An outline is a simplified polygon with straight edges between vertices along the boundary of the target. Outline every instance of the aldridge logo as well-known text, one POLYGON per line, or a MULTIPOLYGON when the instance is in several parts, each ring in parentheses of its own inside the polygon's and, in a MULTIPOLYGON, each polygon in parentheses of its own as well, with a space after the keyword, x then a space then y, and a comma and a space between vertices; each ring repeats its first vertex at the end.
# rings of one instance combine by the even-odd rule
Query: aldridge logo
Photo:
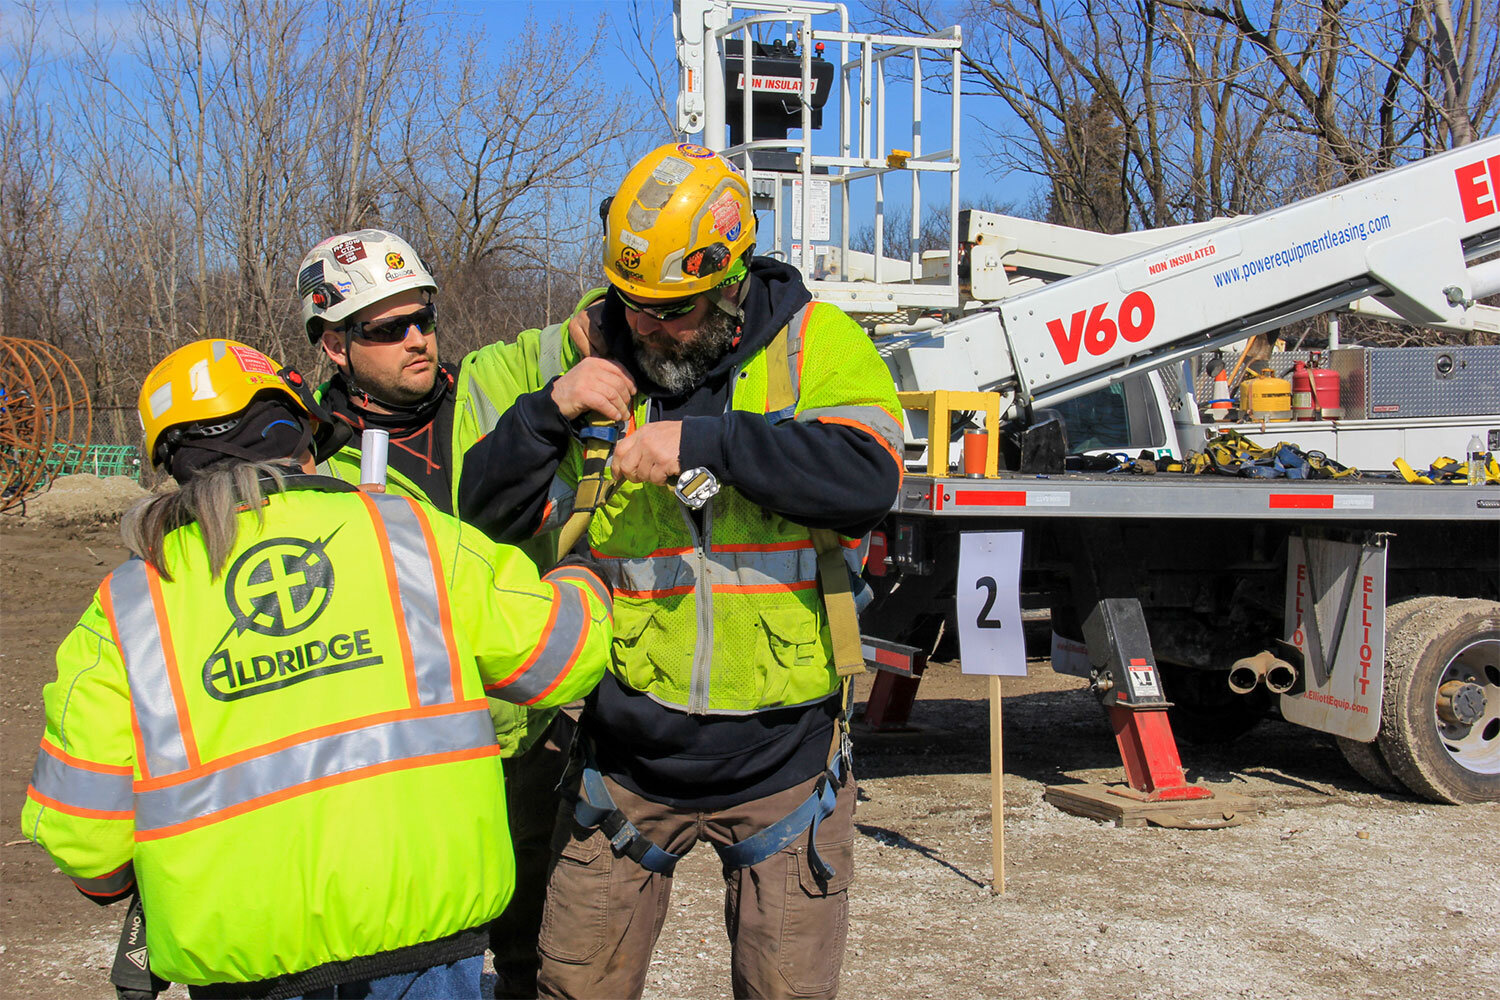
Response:
POLYGON ((240 556, 225 575, 225 602, 235 617, 234 631, 242 634, 246 629, 268 636, 285 636, 297 633, 312 623, 326 607, 333 593, 333 571, 325 550, 328 538, 311 544, 302 539, 278 538, 258 543, 240 556))
POLYGON ((298 643, 279 649, 266 649, 263 642, 242 653, 225 643, 248 632, 279 638, 303 632, 317 620, 330 603, 334 587, 334 571, 325 549, 334 535, 315 541, 285 537, 259 542, 238 557, 225 575, 225 601, 235 620, 202 668, 205 692, 217 700, 228 701, 282 688, 314 677, 384 662, 382 656, 373 653, 368 628, 298 643))

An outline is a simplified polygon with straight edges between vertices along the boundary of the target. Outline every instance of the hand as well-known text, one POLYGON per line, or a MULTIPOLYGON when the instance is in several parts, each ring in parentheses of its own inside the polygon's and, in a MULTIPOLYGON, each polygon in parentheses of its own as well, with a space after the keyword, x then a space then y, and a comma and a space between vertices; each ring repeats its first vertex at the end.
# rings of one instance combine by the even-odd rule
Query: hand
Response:
POLYGON ((661 421, 649 423, 624 437, 617 445, 614 453, 613 466, 616 476, 634 482, 667 485, 681 472, 679 455, 682 425, 680 421, 661 421))
POLYGON ((603 323, 604 301, 603 298, 571 318, 568 325, 569 336, 583 357, 604 356, 608 354, 603 338, 603 323))
POLYGON ((559 377, 552 385, 551 392, 552 398, 565 418, 571 420, 589 411, 597 412, 611 420, 620 421, 629 419, 631 399, 635 392, 635 384, 625 368, 615 361, 598 357, 588 357, 559 377))

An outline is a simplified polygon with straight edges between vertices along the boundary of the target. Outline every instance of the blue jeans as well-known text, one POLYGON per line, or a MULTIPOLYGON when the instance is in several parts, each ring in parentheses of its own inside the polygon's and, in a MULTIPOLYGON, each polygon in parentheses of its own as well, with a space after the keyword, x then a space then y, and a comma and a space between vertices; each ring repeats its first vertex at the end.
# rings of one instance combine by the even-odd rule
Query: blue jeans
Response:
POLYGON ((478 955, 450 964, 430 967, 425 970, 345 983, 308 993, 293 1000, 481 1000, 481 977, 484 965, 484 955, 478 955))

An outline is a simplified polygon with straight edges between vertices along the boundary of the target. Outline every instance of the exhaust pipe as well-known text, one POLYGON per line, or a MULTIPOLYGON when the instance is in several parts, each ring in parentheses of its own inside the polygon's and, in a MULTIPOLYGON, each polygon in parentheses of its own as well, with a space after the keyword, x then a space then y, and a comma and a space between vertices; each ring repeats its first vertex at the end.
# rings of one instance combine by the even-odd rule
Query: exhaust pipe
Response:
POLYGON ((1264 682, 1268 690, 1275 694, 1285 694, 1291 691, 1297 683, 1299 678, 1299 672, 1296 667, 1287 661, 1273 658, 1264 675, 1264 682))
POLYGON ((1269 666, 1274 659, 1273 655, 1268 651, 1264 651, 1254 656, 1240 659, 1233 664, 1227 678, 1229 687, 1235 694, 1246 695, 1253 691, 1264 679, 1269 666))
POLYGON ((1262 651, 1254 656, 1241 659, 1235 662, 1230 669, 1227 680, 1231 691, 1241 695, 1250 694, 1262 681, 1272 693, 1281 694, 1289 692, 1297 683, 1299 672, 1292 664, 1275 656, 1269 651, 1262 651))

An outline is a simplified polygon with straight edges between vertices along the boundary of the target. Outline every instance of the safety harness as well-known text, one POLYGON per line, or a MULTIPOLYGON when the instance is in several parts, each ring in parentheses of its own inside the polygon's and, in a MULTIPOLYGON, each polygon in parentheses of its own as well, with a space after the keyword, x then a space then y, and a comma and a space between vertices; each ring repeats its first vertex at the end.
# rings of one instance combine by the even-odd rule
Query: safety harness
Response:
MULTIPOLYGON (((836 672, 842 679, 839 712, 835 723, 828 761, 808 797, 784 817, 742 841, 726 846, 714 845, 726 873, 758 864, 779 853, 809 830, 808 862, 815 877, 826 884, 837 872, 821 858, 816 845, 817 828, 835 809, 838 792, 852 773, 852 750, 847 719, 852 677, 865 671, 852 584, 838 534, 828 529, 809 529, 818 564, 818 577, 830 631, 836 672)), ((681 856, 663 849, 641 833, 616 805, 605 785, 588 738, 580 731, 574 743, 574 766, 580 774, 573 818, 584 829, 599 829, 609 838, 612 849, 652 872, 669 876, 681 856)), ((774 425, 794 419, 800 392, 801 354, 806 324, 812 309, 811 303, 798 311, 767 345, 766 419, 774 425)), ((614 441, 610 439, 599 453, 601 485, 586 498, 582 478, 573 516, 563 530, 567 530, 588 498, 592 502, 581 522, 585 528, 594 509, 606 500, 610 478, 601 471, 614 441)), ((590 438, 585 438, 584 478, 590 476, 590 438)))
POLYGON ((1270 447, 1260 446, 1240 433, 1231 429, 1206 441, 1203 451, 1191 453, 1182 463, 1168 462, 1159 464, 1163 471, 1197 474, 1212 473, 1248 478, 1325 479, 1360 478, 1360 470, 1344 466, 1318 450, 1304 451, 1289 442, 1280 442, 1270 447))

